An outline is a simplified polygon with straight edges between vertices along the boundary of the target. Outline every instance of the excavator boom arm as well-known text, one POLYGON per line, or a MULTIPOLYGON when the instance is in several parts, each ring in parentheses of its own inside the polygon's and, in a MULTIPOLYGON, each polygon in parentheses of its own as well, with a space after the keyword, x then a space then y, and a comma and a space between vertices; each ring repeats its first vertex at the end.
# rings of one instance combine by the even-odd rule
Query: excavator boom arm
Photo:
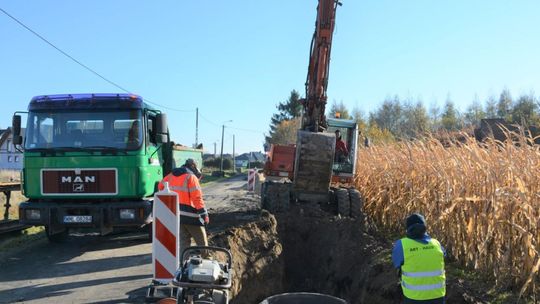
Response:
POLYGON ((304 101, 304 118, 302 122, 302 129, 308 131, 315 132, 319 132, 326 129, 325 108, 327 100, 326 90, 327 90, 332 40, 335 25, 335 21, 337 6, 342 4, 337 0, 319 0, 317 11, 317 15, 315 31, 311 43, 309 65, 306 82, 306 98, 304 101))

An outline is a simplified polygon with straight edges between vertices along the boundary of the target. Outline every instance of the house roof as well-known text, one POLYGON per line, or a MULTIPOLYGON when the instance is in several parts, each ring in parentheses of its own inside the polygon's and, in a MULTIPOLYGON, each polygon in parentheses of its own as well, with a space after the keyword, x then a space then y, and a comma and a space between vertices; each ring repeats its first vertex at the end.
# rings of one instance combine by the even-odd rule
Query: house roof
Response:
POLYGON ((243 160, 251 162, 265 162, 266 160, 266 156, 264 153, 260 152, 247 152, 249 153, 244 153, 236 157, 236 160, 243 160))
POLYGON ((9 137, 11 133, 11 128, 6 128, 8 129, 0 129, 0 134, 1 132, 0 139, 0 145, 1 147, 4 143, 9 137))

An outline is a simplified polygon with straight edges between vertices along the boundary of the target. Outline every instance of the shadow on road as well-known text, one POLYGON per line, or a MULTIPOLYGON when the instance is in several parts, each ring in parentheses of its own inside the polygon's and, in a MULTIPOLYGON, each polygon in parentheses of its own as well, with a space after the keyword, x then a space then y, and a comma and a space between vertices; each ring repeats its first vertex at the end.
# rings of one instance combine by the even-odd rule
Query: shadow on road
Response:
POLYGON ((8 282, 20 280, 28 280, 48 278, 54 278, 60 276, 67 276, 125 268, 145 264, 151 263, 151 254, 129 255, 131 256, 97 258, 83 261, 68 262, 83 255, 97 251, 108 250, 120 248, 127 248, 145 243, 147 240, 136 235, 124 234, 117 234, 110 236, 103 237, 97 236, 70 236, 69 240, 64 243, 49 243, 47 242, 38 244, 32 249, 8 258, 0 263, 2 267, 2 276, 0 276, 0 282, 8 282))
MULTIPOLYGON (((150 281, 152 275, 148 274, 149 275, 138 275, 118 277, 113 277, 109 278, 83 281, 58 284, 54 285, 34 285, 26 286, 5 291, 0 291, 0 300, 3 304, 5 298, 10 302, 30 301, 31 300, 44 299, 50 297, 56 297, 72 293, 74 289, 110 284, 114 283, 132 281, 144 279, 148 279, 150 281), (19 294, 19 297, 13 297, 14 294, 19 294)), ((144 291, 139 291, 131 297, 132 300, 136 300, 142 296, 144 299, 144 291)), ((98 303, 126 303, 125 299, 118 302, 104 301, 106 302, 95 302, 98 303)))
POLYGON ((43 263, 36 260, 26 264, 35 264, 34 267, 25 267, 25 271, 12 272, 10 268, 4 270, 0 282, 7 282, 23 280, 31 280, 49 278, 55 278, 61 276, 70 276, 121 269, 151 263, 151 254, 142 254, 119 257, 115 257, 92 260, 73 262, 52 262, 48 263, 46 259, 43 263), (32 271, 33 268, 37 271, 32 271))

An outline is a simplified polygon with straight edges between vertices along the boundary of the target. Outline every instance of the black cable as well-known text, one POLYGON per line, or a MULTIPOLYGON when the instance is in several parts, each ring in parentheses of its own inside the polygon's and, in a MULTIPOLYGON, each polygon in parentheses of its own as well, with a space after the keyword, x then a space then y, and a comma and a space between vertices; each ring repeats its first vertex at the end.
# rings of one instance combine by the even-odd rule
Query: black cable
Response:
POLYGON ((204 120, 209 123, 217 127, 220 127, 220 125, 219 125, 216 123, 215 123, 209 119, 205 117, 205 116, 201 114, 201 111, 199 111, 199 116, 204 120))
MULTIPOLYGON (((23 27, 30 32, 49 45, 71 60, 90 72, 117 88, 129 94, 133 94, 131 92, 118 84, 100 74, 96 71, 81 62, 58 47, 39 34, 3 9, 0 7, 0 11, 23 27)), ((182 110, 169 107, 155 103, 145 98, 143 100, 149 103, 169 110, 183 112, 194 112, 194 110, 182 110)))
POLYGON ((228 127, 226 128, 242 131, 255 133, 264 134, 264 132, 250 129, 239 128, 235 127, 228 127))

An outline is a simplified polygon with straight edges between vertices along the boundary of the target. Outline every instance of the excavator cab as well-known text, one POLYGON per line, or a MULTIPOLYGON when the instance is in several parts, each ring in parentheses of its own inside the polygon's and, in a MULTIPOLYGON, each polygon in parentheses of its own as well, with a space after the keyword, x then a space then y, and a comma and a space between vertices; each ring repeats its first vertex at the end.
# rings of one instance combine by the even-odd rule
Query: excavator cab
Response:
POLYGON ((339 186, 348 187, 352 186, 354 173, 356 168, 357 145, 358 135, 358 127, 356 121, 336 118, 328 118, 327 120, 328 126, 327 133, 332 133, 341 135, 341 139, 342 143, 340 145, 338 137, 336 140, 336 147, 333 166, 332 167, 331 187, 335 187, 339 186))

